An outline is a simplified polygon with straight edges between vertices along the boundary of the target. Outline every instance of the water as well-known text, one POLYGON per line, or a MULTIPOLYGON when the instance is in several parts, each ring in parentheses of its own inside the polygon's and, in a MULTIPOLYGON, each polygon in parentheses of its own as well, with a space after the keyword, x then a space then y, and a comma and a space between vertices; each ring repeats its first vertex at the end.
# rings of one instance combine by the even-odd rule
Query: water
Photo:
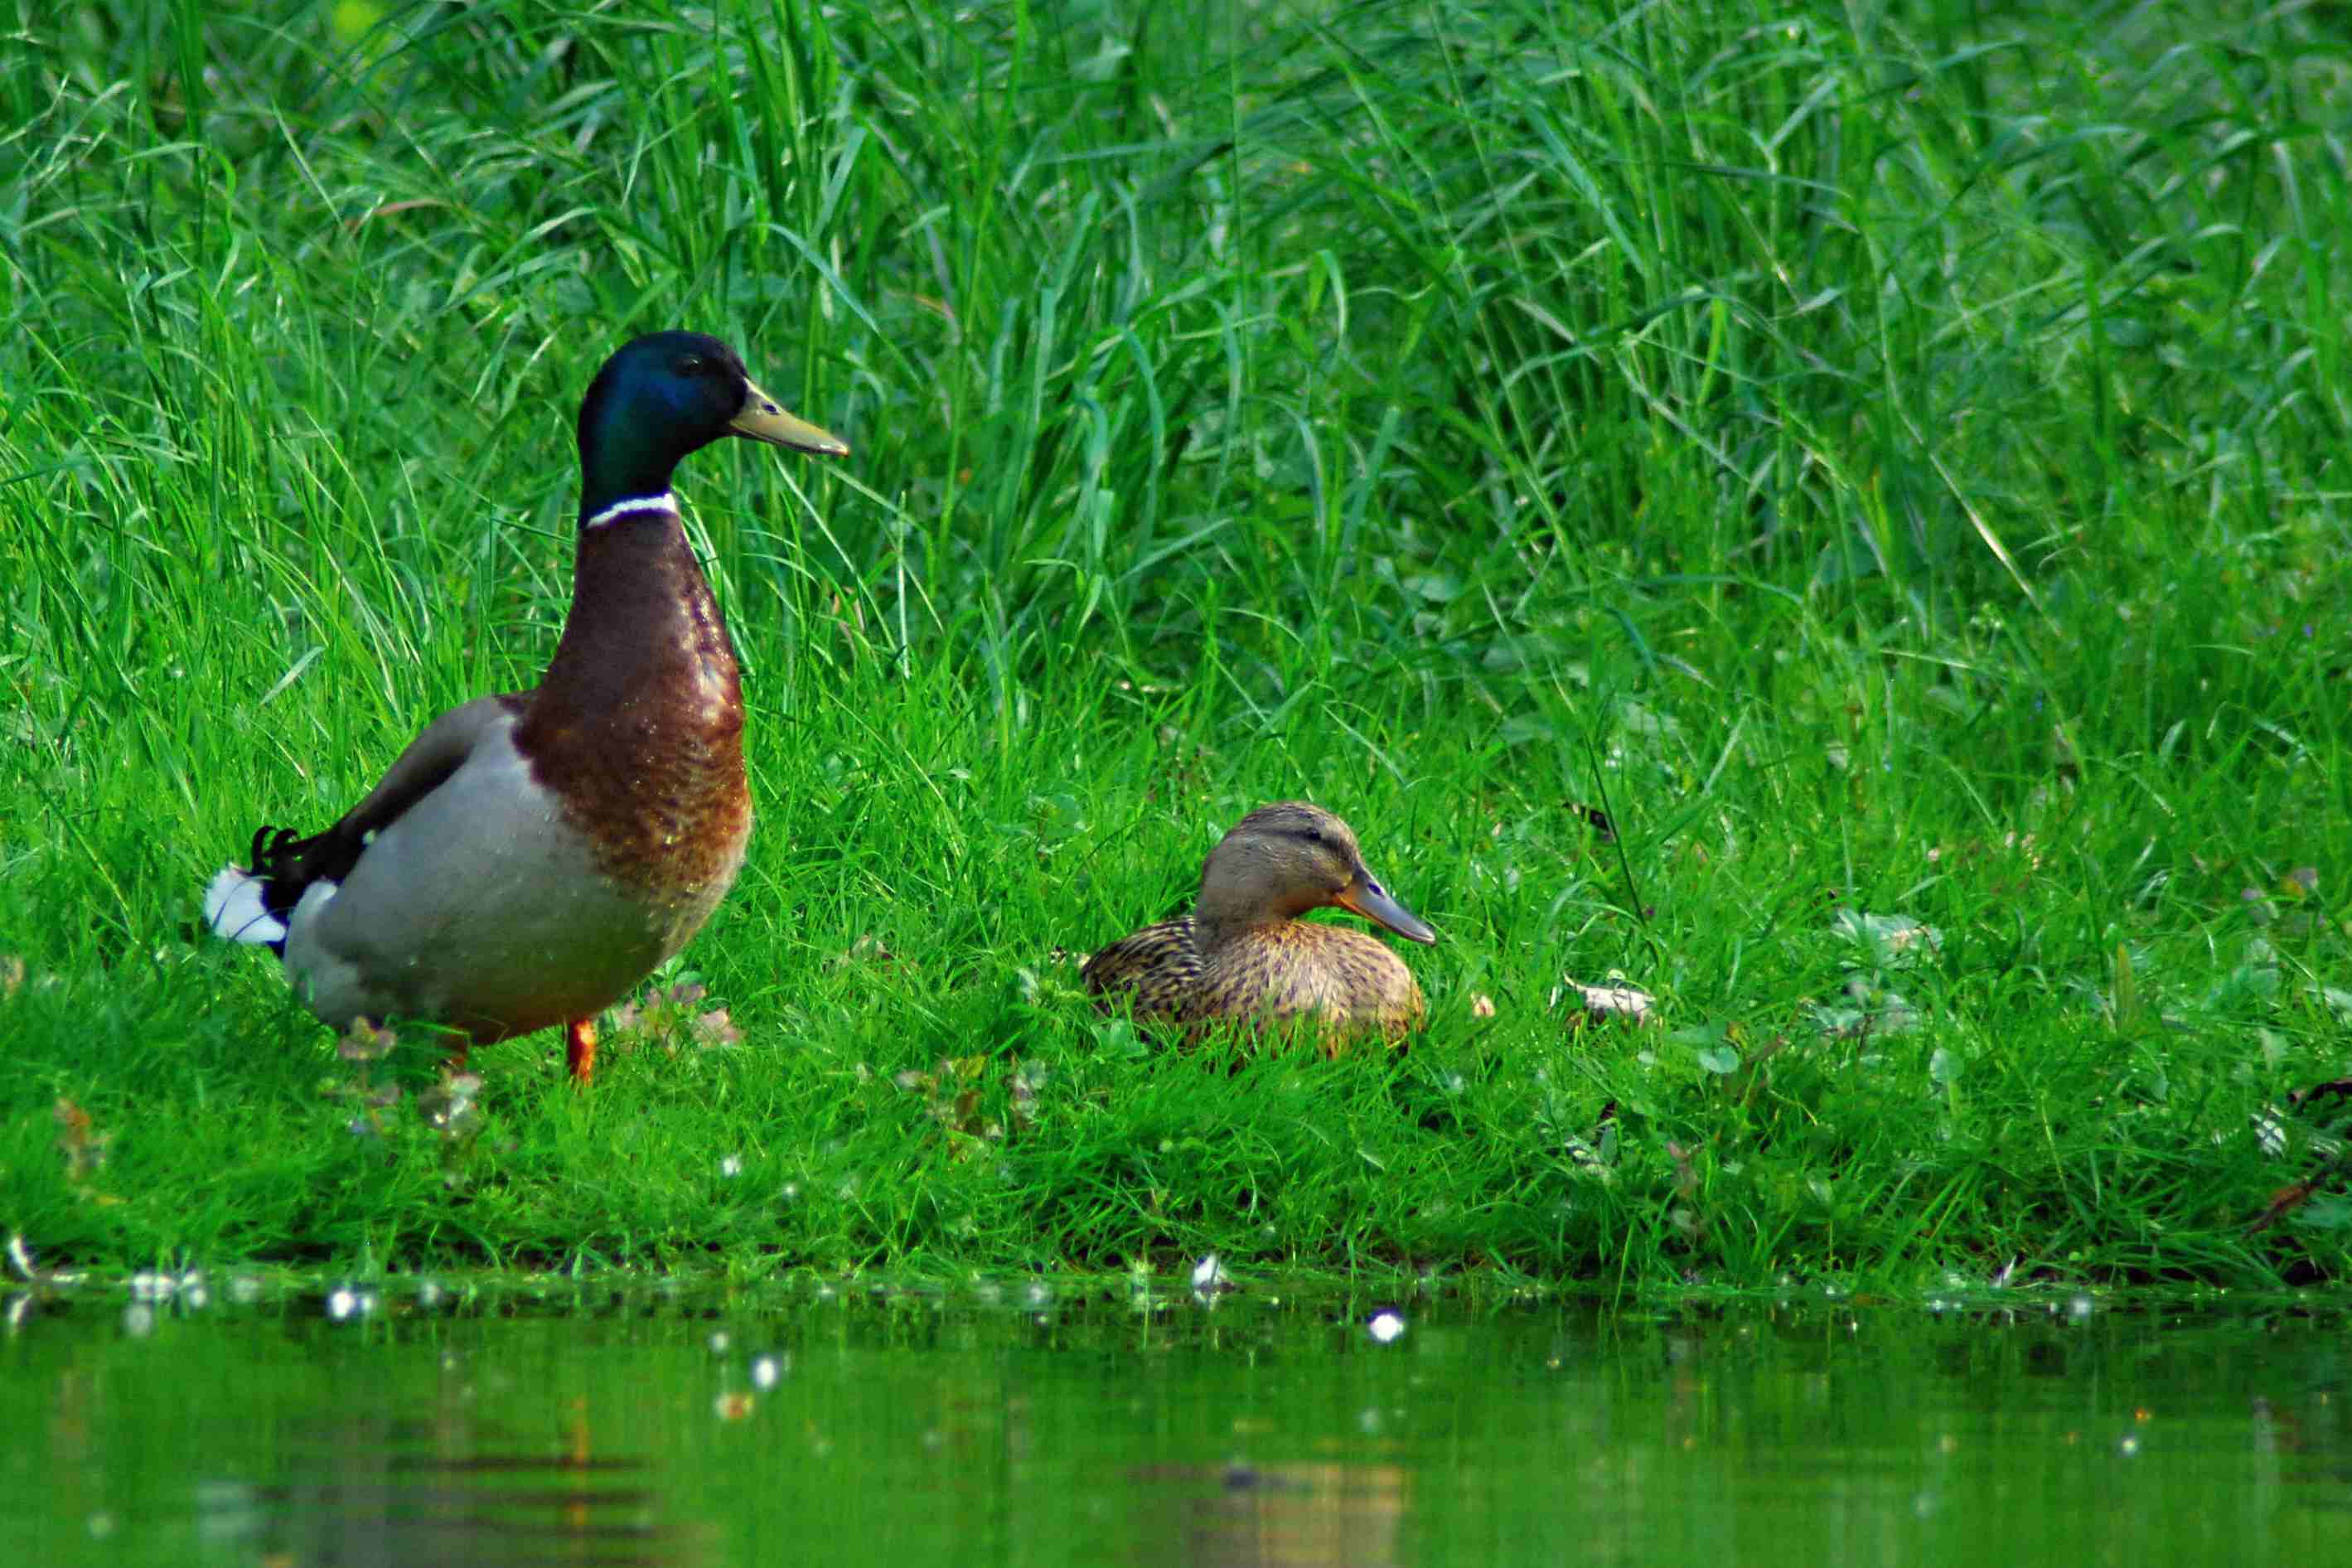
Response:
POLYGON ((2347 1315, 2340 1309, 2146 1313, 2057 1301, 2016 1310, 1791 1306, 1630 1313, 1581 1305, 1414 1301, 1376 1319, 1377 1303, 1292 1302, 1248 1289, 1206 1306, 1181 1292, 1139 1306, 1119 1289, 1060 1300, 1025 1284, 967 1293, 798 1291, 702 1302, 659 1291, 319 1293, 229 1305, 211 1284, 143 1301, 100 1288, 9 1301, 0 1405, 0 1562, 211 1564, 933 1563, 1335 1565, 1540 1564, 2312 1563, 2352 1562, 2352 1424, 2347 1424, 2347 1315))

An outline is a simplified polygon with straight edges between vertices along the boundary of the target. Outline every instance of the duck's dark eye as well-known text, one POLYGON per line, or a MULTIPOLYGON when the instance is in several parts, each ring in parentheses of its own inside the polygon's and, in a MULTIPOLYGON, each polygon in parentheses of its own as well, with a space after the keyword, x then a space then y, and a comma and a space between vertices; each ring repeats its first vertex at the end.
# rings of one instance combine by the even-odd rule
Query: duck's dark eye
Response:
POLYGON ((677 373, 684 375, 694 375, 701 374, 706 368, 708 363, 699 356, 688 355, 677 362, 675 367, 677 373))

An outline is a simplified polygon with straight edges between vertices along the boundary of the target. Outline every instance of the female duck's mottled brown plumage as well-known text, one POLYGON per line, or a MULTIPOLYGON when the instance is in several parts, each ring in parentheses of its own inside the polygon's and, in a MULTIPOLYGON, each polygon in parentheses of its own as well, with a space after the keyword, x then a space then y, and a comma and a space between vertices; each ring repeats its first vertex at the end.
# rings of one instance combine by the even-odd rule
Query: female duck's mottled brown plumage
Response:
POLYGON ((1434 942, 1437 933, 1394 899, 1365 868, 1353 833, 1339 816, 1304 802, 1282 802, 1255 810, 1223 838, 1203 865, 1200 895, 1192 912, 1136 931, 1094 954, 1080 972, 1087 989, 1109 1002, 1130 996, 1134 1016, 1169 1019, 1194 1035, 1221 1020, 1304 1026, 1320 1036, 1327 1053, 1335 1054, 1354 1037, 1372 1034, 1393 1043, 1418 1023, 1426 1009, 1423 994, 1402 960, 1381 942, 1357 931, 1300 921, 1295 917, 1315 907, 1348 909, 1413 942, 1434 942))

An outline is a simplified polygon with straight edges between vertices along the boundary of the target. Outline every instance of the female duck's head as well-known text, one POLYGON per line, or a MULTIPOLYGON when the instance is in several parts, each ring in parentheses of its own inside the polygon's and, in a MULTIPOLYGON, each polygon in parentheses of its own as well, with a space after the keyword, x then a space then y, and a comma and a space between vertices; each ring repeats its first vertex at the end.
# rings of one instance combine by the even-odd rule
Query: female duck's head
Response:
POLYGON ((1345 822, 1328 811, 1303 802, 1282 802, 1252 811, 1223 837, 1205 862, 1194 921, 1212 931, 1269 925, 1326 905, 1346 909, 1410 941, 1434 943, 1438 933, 1394 898, 1364 866, 1355 836, 1345 822))

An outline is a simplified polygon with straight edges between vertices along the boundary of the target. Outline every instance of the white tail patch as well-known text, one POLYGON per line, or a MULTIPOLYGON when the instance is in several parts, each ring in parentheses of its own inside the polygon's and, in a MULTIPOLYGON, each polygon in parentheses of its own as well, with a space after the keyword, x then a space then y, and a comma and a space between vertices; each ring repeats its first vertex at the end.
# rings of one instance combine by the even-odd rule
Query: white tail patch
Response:
POLYGON ((233 866, 224 868, 208 886, 204 901, 205 919, 215 933, 231 941, 263 944, 282 942, 288 935, 288 926, 267 910, 262 894, 263 881, 242 868, 233 866))

